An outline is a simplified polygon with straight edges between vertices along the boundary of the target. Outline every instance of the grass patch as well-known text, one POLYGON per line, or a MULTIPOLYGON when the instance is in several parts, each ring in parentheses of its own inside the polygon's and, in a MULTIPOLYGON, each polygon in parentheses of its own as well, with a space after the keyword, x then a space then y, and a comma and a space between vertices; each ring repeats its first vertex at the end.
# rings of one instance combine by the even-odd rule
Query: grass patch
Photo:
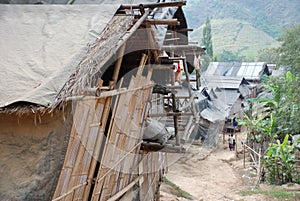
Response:
POLYGON ((177 196, 178 197, 182 197, 190 200, 194 199, 192 198, 194 197, 187 192, 183 190, 175 184, 169 180, 165 177, 163 177, 163 182, 168 185, 172 187, 173 189, 171 193, 177 196))
POLYGON ((280 199, 291 199, 296 200, 300 199, 300 192, 292 191, 287 191, 283 189, 275 189, 263 190, 259 188, 252 190, 246 190, 240 191, 240 194, 243 196, 253 195, 257 194, 261 194, 265 195, 269 197, 280 199))

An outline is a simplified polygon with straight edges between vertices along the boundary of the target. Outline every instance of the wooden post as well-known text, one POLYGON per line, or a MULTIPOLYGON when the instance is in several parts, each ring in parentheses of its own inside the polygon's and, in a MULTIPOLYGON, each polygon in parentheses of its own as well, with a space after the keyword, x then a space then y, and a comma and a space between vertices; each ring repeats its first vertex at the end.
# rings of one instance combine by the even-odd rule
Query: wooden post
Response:
MULTIPOLYGON (((188 85, 188 90, 190 98, 192 97, 192 93, 190 83, 188 72, 187 68, 187 64, 186 60, 185 51, 181 52, 183 53, 184 59, 184 71, 186 76, 186 80, 188 85)), ((193 113, 196 118, 197 115, 194 103, 192 102, 191 106, 192 110, 193 113)))
MULTIPOLYGON (((180 143, 178 133, 178 118, 175 114, 173 117, 174 123, 175 135, 176 141, 176 145, 179 145, 180 143)), ((178 112, 177 111, 176 102, 176 98, 174 93, 172 93, 172 108, 174 113, 178 112)))
POLYGON ((235 126, 233 127, 234 131, 235 141, 235 146, 234 144, 235 148, 235 154, 236 162, 238 157, 237 146, 237 136, 235 126))
POLYGON ((243 166, 245 169, 245 142, 243 142, 243 166))
POLYGON ((259 177, 260 179, 260 175, 261 163, 261 148, 259 148, 258 162, 258 163, 257 173, 259 177))

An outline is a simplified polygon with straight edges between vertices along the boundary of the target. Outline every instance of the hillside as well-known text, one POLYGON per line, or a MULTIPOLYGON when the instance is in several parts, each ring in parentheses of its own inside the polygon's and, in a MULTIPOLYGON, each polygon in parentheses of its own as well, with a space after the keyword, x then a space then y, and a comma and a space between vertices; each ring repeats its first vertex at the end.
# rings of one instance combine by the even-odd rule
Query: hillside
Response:
MULTIPOLYGON (((232 52, 238 55, 244 56, 250 59, 255 59, 258 50, 265 48, 275 47, 279 46, 279 42, 269 35, 263 31, 254 27, 254 26, 247 22, 229 18, 227 19, 215 19, 211 20, 212 28, 212 38, 214 51, 214 55, 219 56, 224 50, 232 52)), ((190 37, 191 41, 201 41, 203 25, 194 30, 190 37)))
POLYGON ((208 1, 200 0, 188 0, 184 9, 189 26, 195 30, 189 37, 194 41, 200 41, 202 37, 202 27, 207 16, 211 17, 212 31, 212 35, 215 55, 220 54, 223 50, 238 51, 234 53, 249 57, 253 57, 258 49, 277 46, 278 44, 276 40, 283 30, 291 26, 300 22, 300 1, 298 0, 281 1, 277 0, 267 0, 263 1, 257 0, 228 0, 224 1, 212 0, 208 1))

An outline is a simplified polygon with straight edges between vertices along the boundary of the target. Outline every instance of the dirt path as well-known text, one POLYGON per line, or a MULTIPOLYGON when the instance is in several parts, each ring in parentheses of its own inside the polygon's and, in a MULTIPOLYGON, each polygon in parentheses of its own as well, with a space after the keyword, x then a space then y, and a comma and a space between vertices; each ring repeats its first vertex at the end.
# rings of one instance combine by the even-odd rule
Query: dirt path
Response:
MULTIPOLYGON (((235 152, 231 151, 227 148, 227 144, 223 144, 221 139, 218 147, 213 150, 200 146, 194 146, 189 147, 189 154, 187 154, 171 165, 170 164, 166 178, 194 197, 194 200, 210 201, 211 200, 222 200, 226 201, 233 200, 268 200, 262 195, 248 196, 241 196, 240 191, 250 186, 245 187, 245 182, 243 178, 243 174, 240 170, 242 169, 243 159, 235 160, 235 152)), ((186 199, 171 197, 168 193, 166 187, 162 184, 161 201, 178 200, 184 200, 186 199)))

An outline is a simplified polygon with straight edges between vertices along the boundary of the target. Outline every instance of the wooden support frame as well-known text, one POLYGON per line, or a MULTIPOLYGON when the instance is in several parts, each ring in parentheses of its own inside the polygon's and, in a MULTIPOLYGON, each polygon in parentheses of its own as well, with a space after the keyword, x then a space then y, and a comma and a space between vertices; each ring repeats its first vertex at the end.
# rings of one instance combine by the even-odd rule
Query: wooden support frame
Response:
POLYGON ((129 10, 134 9, 140 9, 141 6, 145 8, 149 8, 152 9, 156 8, 171 7, 180 7, 186 5, 186 1, 185 0, 183 1, 175 1, 171 2, 157 3, 141 4, 131 5, 127 5, 125 4, 120 6, 120 10, 131 9, 129 10))

